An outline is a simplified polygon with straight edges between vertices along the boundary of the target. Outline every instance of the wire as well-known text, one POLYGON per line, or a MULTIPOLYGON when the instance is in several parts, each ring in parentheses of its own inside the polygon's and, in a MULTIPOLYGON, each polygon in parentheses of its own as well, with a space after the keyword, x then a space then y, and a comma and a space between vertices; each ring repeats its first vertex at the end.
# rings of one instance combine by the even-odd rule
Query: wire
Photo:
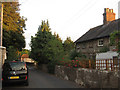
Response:
MULTIPOLYGON (((94 2, 93 3, 91 2, 91 4, 90 5, 84 8, 84 7, 78 11, 82 10, 82 12, 79 13, 77 13, 73 17, 72 19, 70 18, 70 20, 69 21, 67 21, 67 24, 71 25, 72 23, 75 23, 75 22, 73 22, 74 19, 77 20, 79 19, 82 18, 83 15, 85 15, 89 10, 92 9, 94 5, 96 5, 96 3, 98 3, 98 1, 97 0, 94 2), (85 11, 85 12, 84 11, 85 11), (83 12, 84 12, 84 13, 83 12), (79 15, 78 15, 79 14, 79 15)), ((115 1, 114 3, 112 3, 113 5, 112 6, 113 7, 118 5, 118 1, 115 1)), ((99 8, 96 10, 96 13, 102 13, 100 12, 99 8)), ((67 28, 66 22, 65 24, 66 26, 63 26, 63 28, 67 28)), ((105 3, 103 3, 105 5, 105 3)), ((86 6, 87 4, 85 6, 86 6)), ((89 2, 88 2, 89 3, 89 2)), ((81 28, 82 28, 82 27, 81 28)))
MULTIPOLYGON (((117 9, 118 5, 118 1, 117 1, 113 3, 112 2, 112 7, 115 8, 116 7, 117 9)), ((100 8, 97 8, 96 13, 101 13, 100 10, 100 8)), ((105 5, 104 3, 103 6, 105 5)), ((109 8, 108 6, 107 8, 109 8)), ((106 8, 106 7, 105 6, 105 8, 106 8)))
POLYGON ((87 10, 88 12, 97 2, 97 0, 94 1, 92 0, 93 2, 92 1, 90 5, 90 1, 81 9, 78 11, 81 13, 77 14, 77 12, 72 18, 71 20, 71 18, 67 21, 66 21, 65 25, 64 23, 63 29, 64 28, 66 27, 66 23, 68 24, 69 22, 69 25, 75 22, 72 21, 76 20, 77 20, 82 17, 86 12, 87 14, 87 10), (89 5, 88 6, 88 4, 89 4, 89 5), (86 7, 86 5, 87 5, 87 6, 86 7), (85 7, 85 8, 84 9, 84 7, 85 7), (80 10, 81 10, 81 11, 80 12, 80 10), (72 20, 72 19, 73 19, 74 20, 72 20))
POLYGON ((85 9, 85 13, 84 14, 82 13, 75 19, 78 20, 78 18, 82 18, 80 17, 82 16, 89 11, 89 10, 93 8, 93 7, 97 2, 97 0, 95 0, 95 2, 91 4, 88 8, 85 9))
MULTIPOLYGON (((21 2, 21 6, 27 2, 29 0, 24 0, 24 2, 21 2)), ((23 0, 19 0, 21 1, 23 0)))
POLYGON ((81 10, 82 12, 85 8, 87 6, 90 4, 91 0, 79 10, 78 11, 77 13, 72 16, 69 20, 73 19, 73 17, 77 16, 80 12, 81 14, 81 10))

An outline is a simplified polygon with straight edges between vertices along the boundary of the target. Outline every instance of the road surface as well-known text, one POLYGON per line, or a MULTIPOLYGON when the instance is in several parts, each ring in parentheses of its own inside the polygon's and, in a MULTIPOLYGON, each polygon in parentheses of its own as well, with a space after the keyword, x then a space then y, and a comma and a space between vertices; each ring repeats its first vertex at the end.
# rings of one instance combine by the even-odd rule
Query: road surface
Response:
POLYGON ((53 75, 46 73, 43 72, 38 69, 37 69, 33 66, 28 66, 29 70, 29 86, 25 86, 22 84, 14 84, 3 86, 3 89, 12 88, 82 88, 80 86, 75 83, 74 82, 61 79, 53 75))

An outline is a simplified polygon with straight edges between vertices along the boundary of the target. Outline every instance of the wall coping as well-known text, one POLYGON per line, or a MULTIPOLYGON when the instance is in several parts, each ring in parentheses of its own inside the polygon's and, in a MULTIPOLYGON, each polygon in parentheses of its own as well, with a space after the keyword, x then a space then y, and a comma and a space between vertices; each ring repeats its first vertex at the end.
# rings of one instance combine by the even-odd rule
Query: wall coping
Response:
POLYGON ((0 46, 0 49, 6 49, 6 47, 0 46))

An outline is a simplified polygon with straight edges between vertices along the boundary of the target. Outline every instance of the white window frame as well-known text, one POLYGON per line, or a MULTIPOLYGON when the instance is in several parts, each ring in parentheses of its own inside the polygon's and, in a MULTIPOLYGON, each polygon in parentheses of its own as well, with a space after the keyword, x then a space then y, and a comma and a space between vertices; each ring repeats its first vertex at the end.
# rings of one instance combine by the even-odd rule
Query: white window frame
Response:
POLYGON ((103 39, 99 39, 98 42, 98 46, 103 46, 104 44, 104 40, 103 39), (103 41, 103 44, 100 44, 100 41, 103 41))

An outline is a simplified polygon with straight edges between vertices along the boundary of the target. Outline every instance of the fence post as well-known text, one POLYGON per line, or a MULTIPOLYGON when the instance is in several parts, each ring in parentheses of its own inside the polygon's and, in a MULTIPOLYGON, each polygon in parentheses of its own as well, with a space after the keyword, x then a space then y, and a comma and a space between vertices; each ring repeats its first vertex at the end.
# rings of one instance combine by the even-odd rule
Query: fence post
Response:
POLYGON ((119 61, 119 71, 120 69, 120 59, 118 59, 119 61))
POLYGON ((106 60, 106 70, 108 70, 108 62, 107 61, 109 60, 106 60))
POLYGON ((111 59, 110 61, 111 67, 111 71, 113 71, 113 64, 111 59))
POLYGON ((89 60, 89 68, 91 68, 91 60, 89 60))

